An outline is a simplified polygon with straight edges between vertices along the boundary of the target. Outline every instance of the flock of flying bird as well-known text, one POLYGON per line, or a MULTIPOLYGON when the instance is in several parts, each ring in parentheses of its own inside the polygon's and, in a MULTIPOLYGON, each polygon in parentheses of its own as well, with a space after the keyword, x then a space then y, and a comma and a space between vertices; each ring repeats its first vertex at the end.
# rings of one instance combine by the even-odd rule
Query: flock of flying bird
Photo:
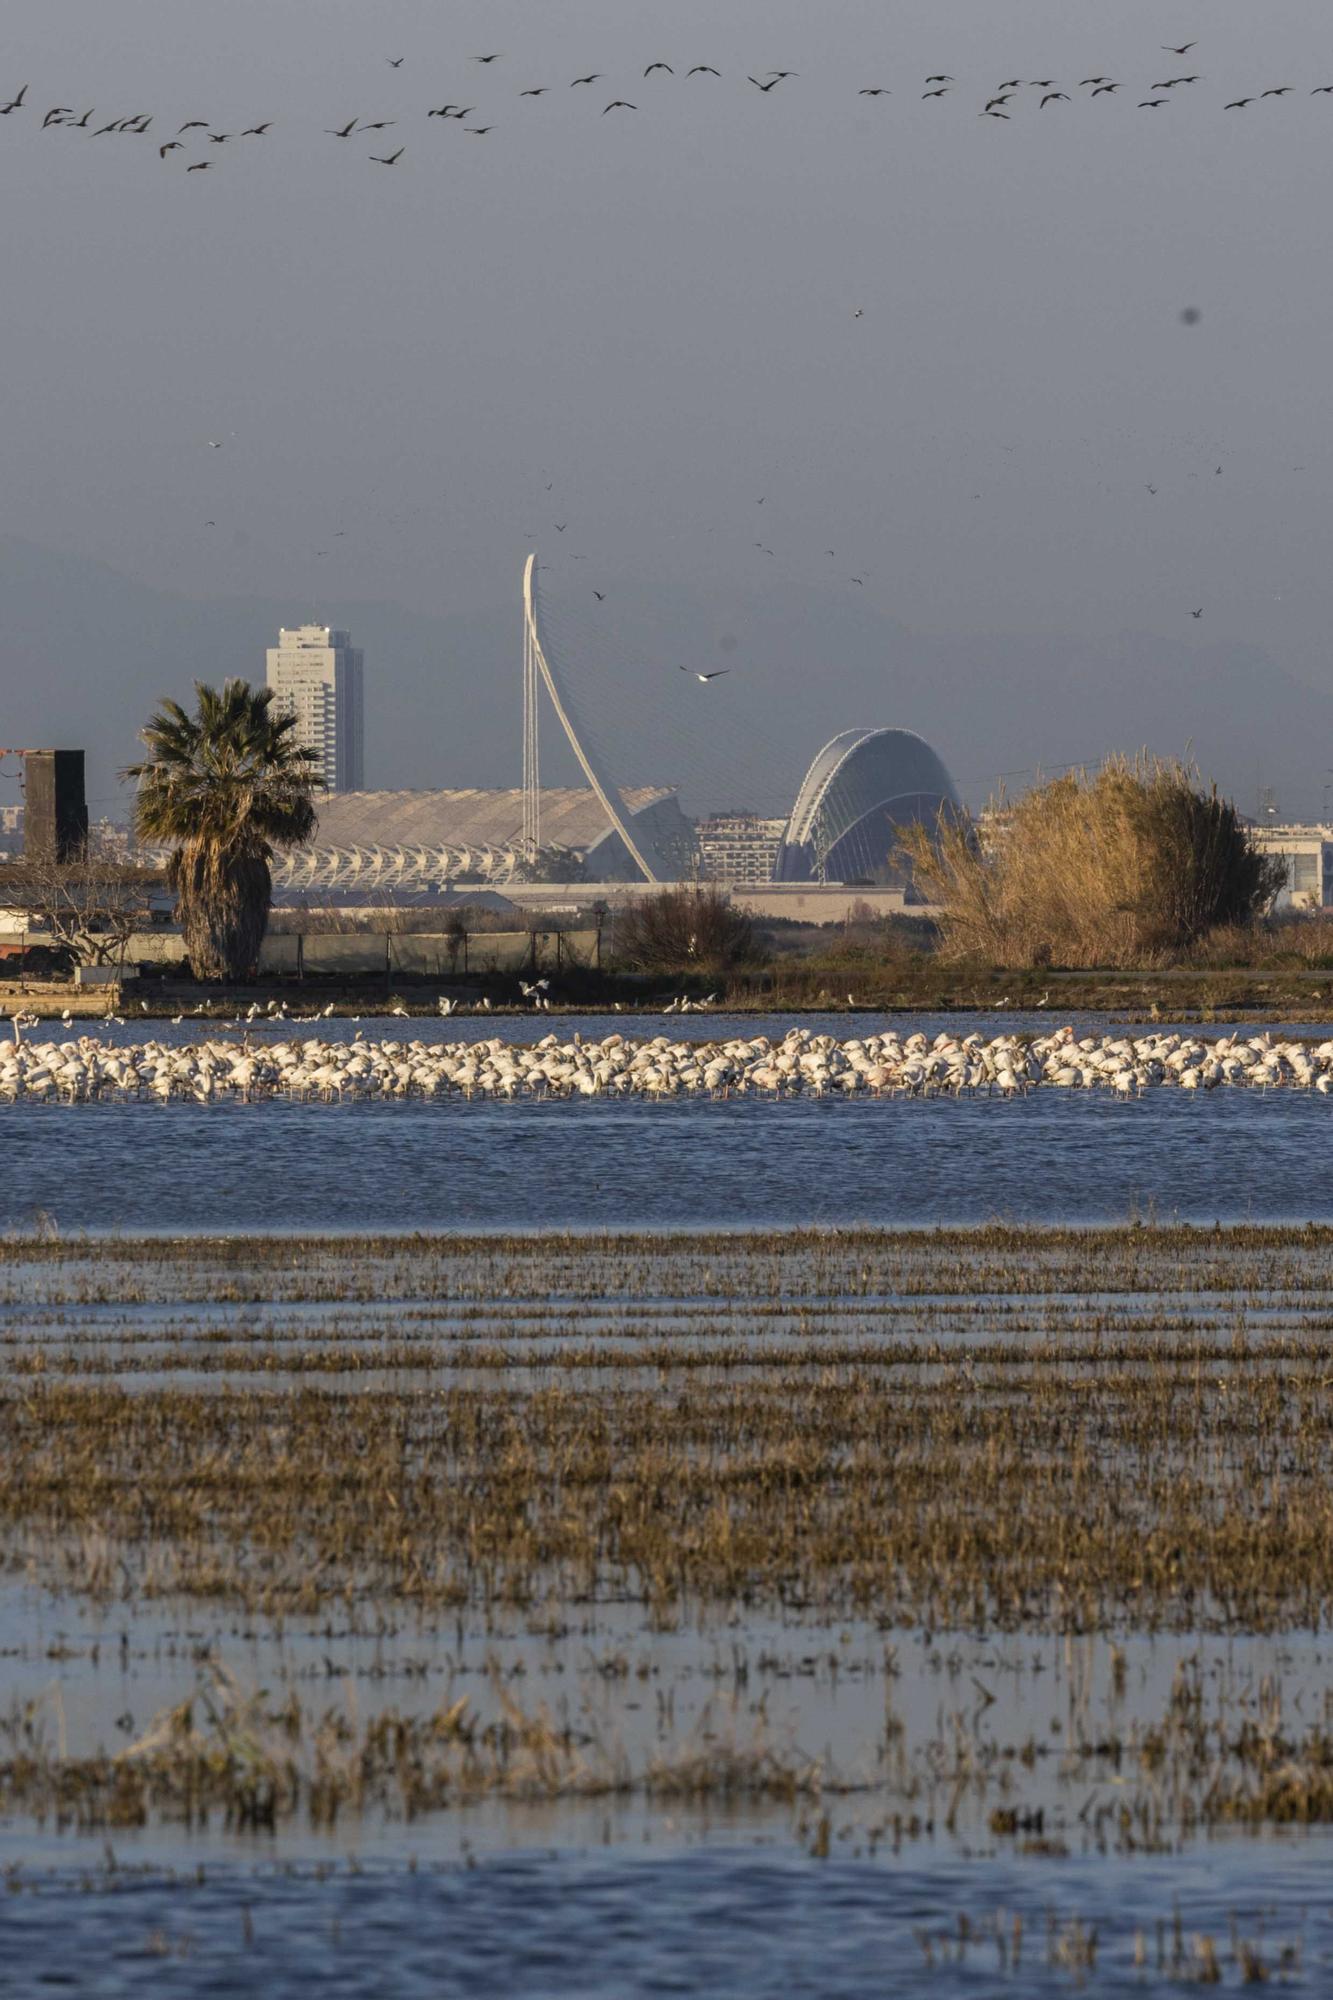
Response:
POLYGON ((91 1102, 101 1100, 211 1103, 262 1100, 589 1098, 864 1096, 882 1098, 981 1095, 1012 1099, 1036 1089, 1107 1090, 1124 1099, 1156 1089, 1287 1088, 1333 1093, 1333 1040, 1314 1044, 1263 1034, 1209 1041, 1172 1032, 1076 1038, 1072 1026, 1043 1037, 888 1033, 843 1039, 795 1027, 778 1043, 763 1035, 705 1041, 635 1040, 613 1033, 590 1043, 577 1032, 563 1042, 553 1033, 533 1045, 510 1044, 497 1037, 475 1042, 293 1039, 265 1047, 217 1038, 181 1046, 155 1041, 124 1047, 87 1037, 0 1046, 0 1101, 91 1102))
MULTIPOLYGON (((1044 111, 1082 101, 1128 102, 1140 109, 1161 110, 1208 79, 1192 69, 1136 87, 1102 72, 1065 83, 1054 77, 1009 77, 978 96, 978 117, 1005 122, 1027 106, 1044 111)), ((173 132, 151 113, 132 113, 98 121, 95 106, 81 112, 76 105, 57 104, 45 109, 40 128, 79 131, 97 138, 114 135, 152 138, 163 161, 198 148, 220 148, 237 139, 262 138, 274 127, 273 118, 223 131, 204 118, 188 118, 173 132)), ((489 102, 480 124, 477 105, 451 100, 425 108, 424 119, 456 124, 468 136, 484 137, 496 130, 497 104, 513 108, 572 90, 593 91, 608 78, 594 69, 558 83, 529 83, 489 102)), ((353 117, 323 128, 325 135, 342 142, 394 134, 365 156, 369 162, 394 168, 404 159, 409 143, 403 135, 412 113, 397 116, 353 117)), ((704 84, 724 81, 723 72, 711 63, 674 64, 659 58, 643 66, 634 97, 610 95, 599 115, 638 113, 646 90, 657 91, 667 79, 704 84)), ((869 101, 904 95, 924 102, 966 97, 966 87, 951 73, 935 71, 916 81, 895 87, 877 81, 859 85, 856 96, 869 101)), ((1333 97, 1333 82, 1302 86, 1278 81, 1222 101, 1223 110, 1234 111, 1303 94, 1333 97)), ((766 98, 800 78, 793 69, 740 72, 739 80, 766 98)), ((0 119, 35 111, 25 82, 0 109, 0 119)), ((492 66, 507 61, 503 50, 470 56, 478 75, 499 76, 492 66)), ((210 170, 222 155, 205 150, 181 163, 190 174, 210 170)), ((1186 61, 1200 44, 1191 41, 1177 45, 1159 45, 1163 54, 1186 61)), ((395 72, 403 71, 405 56, 384 59, 395 72)))

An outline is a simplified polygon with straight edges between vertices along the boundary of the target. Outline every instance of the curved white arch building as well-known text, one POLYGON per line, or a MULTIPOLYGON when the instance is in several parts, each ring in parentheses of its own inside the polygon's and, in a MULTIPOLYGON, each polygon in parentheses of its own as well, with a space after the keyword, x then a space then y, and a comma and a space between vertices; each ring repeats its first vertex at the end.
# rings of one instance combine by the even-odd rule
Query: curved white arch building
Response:
POLYGON ((883 881, 902 873, 895 860, 899 827, 914 822, 935 823, 941 811, 962 813, 948 769, 922 737, 904 729, 878 728, 845 731, 831 739, 816 755, 800 788, 777 858, 774 880, 790 882, 883 881))

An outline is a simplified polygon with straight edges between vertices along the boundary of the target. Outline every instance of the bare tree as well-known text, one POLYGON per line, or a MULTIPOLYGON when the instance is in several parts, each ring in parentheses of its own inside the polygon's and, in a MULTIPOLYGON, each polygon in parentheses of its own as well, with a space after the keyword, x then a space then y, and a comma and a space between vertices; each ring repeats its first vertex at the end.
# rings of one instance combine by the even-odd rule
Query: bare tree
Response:
POLYGON ((154 897, 162 896, 166 881, 161 871, 132 864, 109 843, 92 838, 84 859, 67 863, 39 856, 0 867, 0 903, 26 914, 34 938, 76 965, 102 966, 120 963, 130 939, 152 922, 154 897))

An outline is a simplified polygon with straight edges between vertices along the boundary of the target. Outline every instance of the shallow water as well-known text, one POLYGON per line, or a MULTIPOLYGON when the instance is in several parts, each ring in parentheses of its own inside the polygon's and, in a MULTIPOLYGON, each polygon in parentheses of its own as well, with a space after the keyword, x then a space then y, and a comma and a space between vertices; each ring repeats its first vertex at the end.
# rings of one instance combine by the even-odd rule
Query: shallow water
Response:
MULTIPOLYGON (((1124 1103, 1107 1093, 1047 1091, 1014 1102, 988 1099, 483 1102, 16 1105, 0 1106, 0 1228, 21 1229, 48 1217, 63 1231, 552 1227, 1020 1220, 1106 1220, 1135 1213, 1204 1221, 1333 1218, 1333 1179, 1320 1169, 1330 1138, 1330 1103, 1305 1092, 1158 1092, 1124 1103)), ((327 1039, 367 1034, 454 1041, 492 1033, 509 1040, 621 1031, 697 1038, 786 1033, 794 1017, 572 1017, 318 1023, 327 1039)), ((1051 1030, 1056 1017, 991 1015, 893 1018, 901 1032, 1051 1030)), ((201 1026, 129 1023, 114 1039, 194 1040, 201 1026)), ((876 1031, 883 1015, 800 1017, 812 1032, 876 1031)), ((1325 1027, 1301 1027, 1299 1034, 1324 1040, 1325 1027)))
POLYGON ((0 1995, 64 1989, 91 1996, 298 1995, 509 1996, 746 1995, 748 1999, 884 1995, 1178 1991, 1197 1980, 1204 1936, 1213 1940, 1224 1991, 1241 1984, 1232 1945, 1257 1947, 1270 1979, 1278 1980, 1285 1952, 1298 1989, 1326 1993, 1333 1970, 1327 1839, 1221 1845, 1163 1866, 1158 1857, 1054 1863, 994 1858, 983 1870, 952 1857, 855 1858, 851 1840, 820 1861, 786 1845, 770 1853, 720 1839, 681 1853, 521 1853, 484 1859, 473 1869, 338 1870, 322 1881, 306 1871, 222 1869, 199 1882, 101 1869, 79 1884, 48 1876, 6 1897, 0 1995), (1018 1967, 1014 1963, 1015 1917, 1022 1919, 1018 1967), (1080 1964, 1094 1930, 1092 1965, 1080 1964))

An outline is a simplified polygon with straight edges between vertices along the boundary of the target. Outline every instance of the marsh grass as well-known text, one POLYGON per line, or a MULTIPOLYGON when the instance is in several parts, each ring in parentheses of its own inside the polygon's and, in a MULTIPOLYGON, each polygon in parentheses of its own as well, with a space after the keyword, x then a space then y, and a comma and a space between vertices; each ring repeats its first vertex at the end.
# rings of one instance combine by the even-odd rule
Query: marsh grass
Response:
POLYGON ((1042 1231, 997 1227, 975 1231, 679 1237, 618 1236, 115 1245, 95 1264, 81 1245, 9 1244, 0 1258, 15 1306, 7 1384, 0 1397, 0 1560, 97 1594, 193 1595, 277 1614, 337 1602, 480 1608, 545 1600, 634 1601, 666 1624, 711 1607, 804 1608, 898 1624, 1065 1631, 1111 1626, 1264 1630, 1318 1625, 1333 1607, 1333 1493, 1329 1489, 1333 1333, 1327 1311, 1333 1231, 1292 1229, 1042 1231), (210 1329, 135 1324, 135 1296, 170 1306, 187 1299, 230 1310, 210 1329), (354 1299, 361 1309, 345 1326, 282 1320, 285 1305, 354 1299), (405 1333, 405 1312, 471 1312, 467 1325, 405 1333), (115 1326, 78 1317, 88 1293, 123 1305, 115 1326), (69 1325, 22 1338, 23 1300, 69 1325), (235 1324, 260 1307, 262 1328, 235 1324))

